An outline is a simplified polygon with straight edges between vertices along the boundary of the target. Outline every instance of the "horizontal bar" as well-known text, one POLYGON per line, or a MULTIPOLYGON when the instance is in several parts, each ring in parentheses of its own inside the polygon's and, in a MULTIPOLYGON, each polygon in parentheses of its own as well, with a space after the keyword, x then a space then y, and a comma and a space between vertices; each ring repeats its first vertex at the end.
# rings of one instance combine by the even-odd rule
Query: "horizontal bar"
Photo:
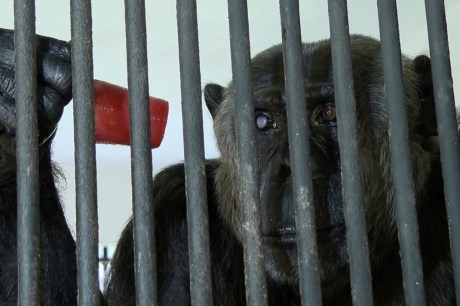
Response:
POLYGON ((181 85, 182 111, 186 185, 188 230, 191 304, 198 306, 212 305, 212 286, 209 238, 209 229, 205 165, 204 154, 203 125, 201 95, 201 80, 200 73, 197 16, 196 0, 177 0, 177 15, 181 85))
POLYGON ((334 88, 338 121, 338 135, 340 151, 345 224, 347 229, 346 234, 350 267, 350 271, 353 305, 372 305, 372 285, 364 208, 363 192, 359 164, 357 160, 358 154, 356 108, 356 101, 354 95, 354 84, 352 70, 350 39, 348 29, 347 0, 328 0, 333 70, 334 88))
POLYGON ((321 305, 321 289, 318 264, 318 250, 316 238, 316 231, 313 190, 311 178, 311 165, 307 161, 311 160, 310 155, 310 136, 306 104, 303 71, 302 48, 300 28, 299 5, 298 0, 280 0, 280 5, 283 45, 283 54, 285 79, 288 133, 290 148, 290 159, 292 164, 291 171, 295 206, 296 228, 299 274, 299 281, 302 305, 321 305))
POLYGON ((265 275, 264 262, 261 239, 260 206, 259 192, 257 181, 257 159, 255 147, 255 134, 253 96, 248 19, 247 4, 246 0, 229 0, 228 3, 233 80, 234 87, 235 119, 236 136, 239 160, 239 191, 243 217, 244 241, 244 252, 246 296, 248 306, 267 305, 267 289, 265 275))
POLYGON ((98 276, 98 229, 96 172, 94 105, 93 78, 92 29, 91 0, 71 0, 71 9, 72 61, 72 77, 74 121, 75 165, 76 191, 77 225, 77 238, 78 300, 80 305, 100 305, 99 283, 98 276))
POLYGON ((460 187, 460 144, 456 114, 452 74, 451 69, 444 1, 438 1, 426 0, 425 2, 429 40, 433 83, 439 138, 446 204, 448 216, 450 239, 453 262, 454 275, 457 301, 460 301, 460 187))
POLYGON ((413 178, 412 162, 409 141, 409 134, 405 101, 401 53, 398 25, 396 0, 378 0, 378 9, 380 30, 382 62, 384 75, 388 113, 390 148, 393 184, 396 206, 398 229, 401 252, 401 263, 403 274, 403 283, 407 305, 425 305, 424 283, 418 231, 415 190, 413 178))
POLYGON ((133 192, 134 232, 135 268, 136 300, 137 305, 157 305, 157 286, 155 240, 155 232, 153 195, 152 162, 150 139, 151 139, 149 102, 147 48, 145 13, 145 0, 125 0, 126 42, 127 48, 128 82, 130 107, 131 157, 133 192))
POLYGON ((15 28, 15 50, 16 72, 15 78, 17 86, 15 95, 16 103, 16 149, 17 171, 17 194, 18 226, 17 230, 18 258, 18 305, 40 305, 40 274, 41 267, 39 247, 40 243, 40 234, 39 211, 40 207, 39 192, 38 126, 37 115, 37 74, 35 24, 35 1, 14 0, 15 28))

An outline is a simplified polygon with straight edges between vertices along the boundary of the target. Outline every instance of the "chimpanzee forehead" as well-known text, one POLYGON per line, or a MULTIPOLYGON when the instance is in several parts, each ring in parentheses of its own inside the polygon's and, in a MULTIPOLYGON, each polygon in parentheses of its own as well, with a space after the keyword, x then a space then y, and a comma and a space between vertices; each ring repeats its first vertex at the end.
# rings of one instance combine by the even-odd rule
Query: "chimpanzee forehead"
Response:
MULTIPOLYGON (((255 92, 268 88, 273 87, 283 88, 285 80, 284 72, 283 53, 281 45, 277 45, 258 54, 252 61, 253 87, 255 92)), ((329 41, 325 40, 323 41, 303 44, 302 49, 302 59, 303 65, 302 74, 305 83, 327 83, 332 82, 332 68, 329 41)))
MULTIPOLYGON (((333 96, 333 72, 331 50, 331 44, 329 40, 322 40, 317 42, 305 43, 302 46, 302 66, 303 80, 306 91, 306 95, 310 95, 311 98, 320 97, 333 96)), ((252 61, 253 87, 255 94, 262 93, 273 88, 284 90, 285 83, 282 45, 276 45, 258 54, 252 61)), ((372 38, 359 35, 351 35, 350 42, 353 70, 354 77, 365 78, 371 77, 375 67, 380 61, 380 46, 379 42, 372 38)))
POLYGON ((305 93, 306 99, 328 98, 333 98, 334 94, 334 86, 333 82, 307 82, 305 85, 305 93))

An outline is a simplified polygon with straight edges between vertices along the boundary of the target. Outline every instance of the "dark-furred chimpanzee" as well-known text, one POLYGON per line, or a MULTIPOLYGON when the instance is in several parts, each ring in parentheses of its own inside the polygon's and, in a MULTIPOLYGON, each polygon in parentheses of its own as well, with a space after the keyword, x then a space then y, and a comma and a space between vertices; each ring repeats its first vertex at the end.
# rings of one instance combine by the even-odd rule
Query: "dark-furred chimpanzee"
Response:
MULTIPOLYGON (((65 105, 71 100, 70 44, 45 37, 37 37, 38 86, 39 140, 40 228, 41 284, 42 292, 41 305, 77 305, 76 246, 66 221, 60 202, 56 181, 62 178, 59 169, 51 162, 51 145, 54 134, 65 105)), ((18 264, 17 247, 16 162, 15 135, 16 125, 15 100, 14 96, 15 90, 14 35, 12 31, 0 29, 0 305, 17 305, 17 282, 18 264)))
MULTIPOLYGON (((261 204, 264 257, 267 275, 269 305, 299 305, 297 258, 295 238, 295 226, 286 120, 284 75, 282 49, 279 44, 259 54, 252 61, 252 67, 259 180, 261 204)), ((351 44, 358 122, 359 159, 363 183, 373 285, 373 294, 376 305, 403 305, 404 301, 390 161, 385 94, 379 41, 370 38, 356 35, 351 37, 351 44)), ((303 44, 303 71, 310 130, 311 160, 312 174, 323 305, 352 305, 341 189, 341 163, 339 154, 332 74, 330 41, 303 44)), ((403 57, 405 95, 410 135, 410 145, 414 175, 427 305, 455 305, 453 277, 440 164, 429 57, 420 56, 413 59, 403 57)), ((221 159, 207 162, 207 176, 213 295, 214 305, 245 305, 245 295, 243 270, 241 205, 237 189, 238 171, 234 121, 233 86, 231 82, 226 88, 211 83, 204 88, 204 98, 214 120, 214 128, 221 155, 221 159)), ((183 164, 178 164, 162 171, 154 179, 154 196, 160 305, 186 305, 190 304, 185 191, 183 164)), ((111 305, 135 304, 133 261, 132 221, 122 234, 112 261, 106 289, 106 297, 111 305)))

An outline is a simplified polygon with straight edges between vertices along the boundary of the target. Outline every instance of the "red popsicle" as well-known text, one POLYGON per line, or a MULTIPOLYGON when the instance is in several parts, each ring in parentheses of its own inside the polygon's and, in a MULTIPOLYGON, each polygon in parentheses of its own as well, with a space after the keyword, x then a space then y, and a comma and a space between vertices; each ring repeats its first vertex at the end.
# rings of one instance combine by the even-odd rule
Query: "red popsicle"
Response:
MULTIPOLYGON (((96 142, 99 143, 130 145, 129 105, 128 102, 129 98, 127 89, 122 87, 98 80, 94 80, 94 87, 95 109, 95 118, 96 142)), ((168 102, 158 98, 149 97, 150 111, 151 143, 151 148, 156 148, 161 144, 164 134, 167 121, 169 107, 168 102)))

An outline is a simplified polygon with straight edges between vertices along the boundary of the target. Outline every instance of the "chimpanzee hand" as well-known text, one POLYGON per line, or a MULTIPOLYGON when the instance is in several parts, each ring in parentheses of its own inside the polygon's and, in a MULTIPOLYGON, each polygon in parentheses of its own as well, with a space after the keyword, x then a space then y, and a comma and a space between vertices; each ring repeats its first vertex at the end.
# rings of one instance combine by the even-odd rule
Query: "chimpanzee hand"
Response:
MULTIPOLYGON (((68 104, 71 99, 71 71, 70 44, 66 42, 47 37, 37 36, 37 67, 38 89, 38 112, 39 134, 39 144, 43 143, 47 139, 54 133, 58 122, 62 115, 64 106, 68 104)), ((15 76, 14 32, 11 30, 0 29, 0 134, 6 133, 11 135, 15 135, 16 127, 15 92, 16 85, 15 76)))

